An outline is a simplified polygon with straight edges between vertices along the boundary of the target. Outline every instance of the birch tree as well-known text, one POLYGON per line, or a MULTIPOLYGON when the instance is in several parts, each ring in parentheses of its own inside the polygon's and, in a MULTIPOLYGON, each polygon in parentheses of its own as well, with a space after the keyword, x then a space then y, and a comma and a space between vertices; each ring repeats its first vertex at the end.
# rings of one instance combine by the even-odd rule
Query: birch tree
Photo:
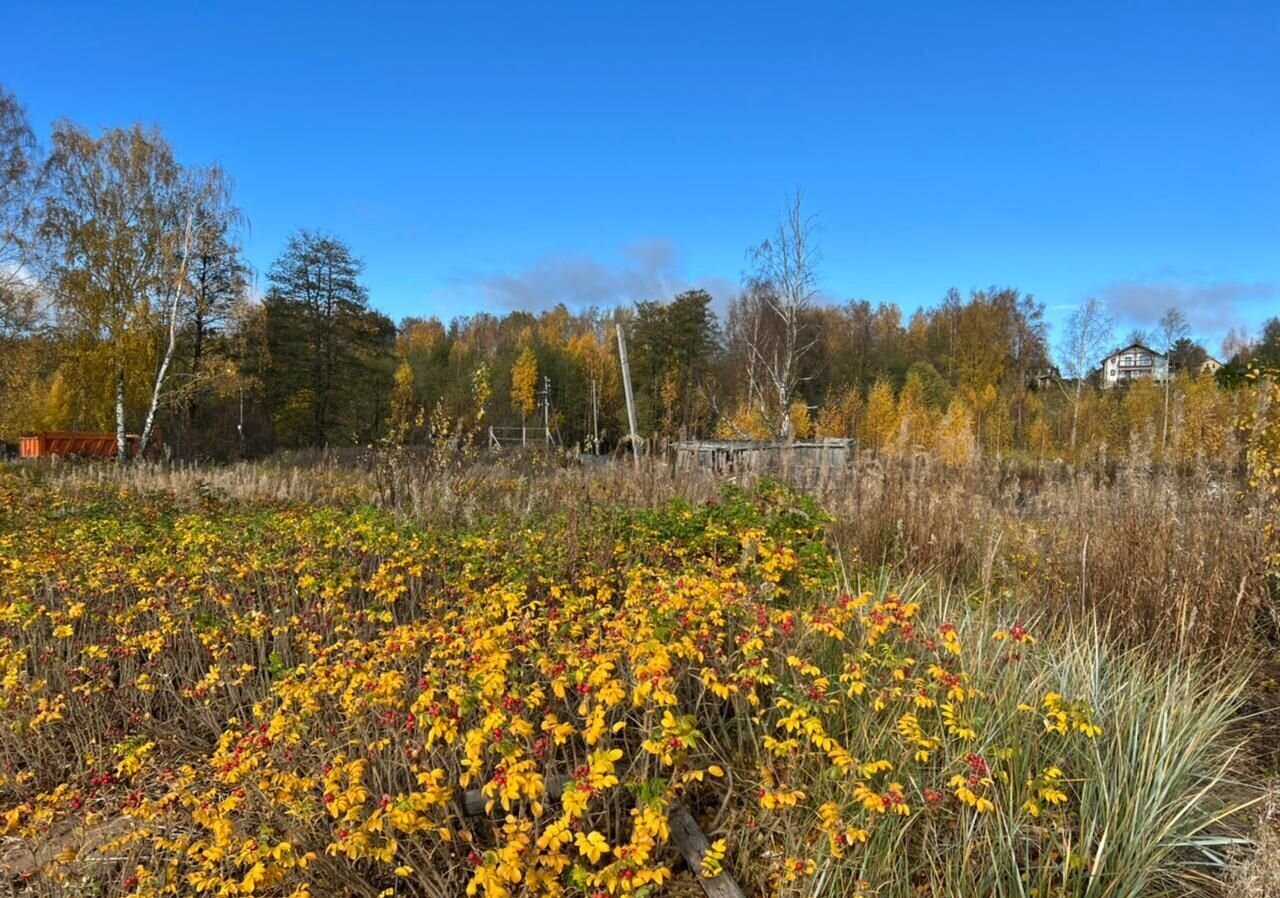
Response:
POLYGON ((0 424, 16 429, 15 422, 23 418, 32 405, 29 401, 31 390, 39 386, 36 362, 41 350, 35 339, 43 319, 39 290, 30 268, 33 252, 31 228, 43 170, 39 149, 24 110, 15 97, 0 86, 0 424))
POLYGON ((61 324, 75 341, 100 349, 107 357, 114 398, 117 459, 126 459, 126 382, 152 374, 163 388, 164 367, 157 376, 153 351, 157 320, 166 321, 164 307, 181 291, 183 253, 182 198, 188 195, 182 171, 161 133, 136 126, 126 129, 110 129, 95 138, 84 129, 64 121, 54 125, 50 163, 50 192, 42 208, 39 232, 50 248, 46 265, 61 324))
POLYGON ((216 323, 225 315, 232 304, 242 296, 246 286, 245 271, 230 229, 244 219, 231 202, 232 182, 218 165, 184 172, 169 201, 170 226, 177 230, 177 257, 171 261, 173 277, 160 298, 160 323, 166 338, 154 379, 139 444, 139 455, 145 453, 153 435, 157 414, 169 391, 169 383, 181 333, 189 328, 192 332, 192 363, 189 383, 194 387, 198 382, 205 342, 216 323))
POLYGON ((1115 323, 1113 318, 1096 298, 1091 297, 1068 317, 1059 349, 1061 367, 1074 382, 1070 439, 1070 449, 1073 456, 1076 448, 1080 407, 1087 378, 1112 339, 1115 323))
POLYGON ((741 294, 730 311, 730 340, 746 352, 745 382, 746 402, 773 435, 785 439, 794 435, 790 406, 803 379, 801 363, 816 343, 816 336, 807 325, 817 290, 820 251, 816 242, 814 217, 804 211, 801 191, 788 197, 773 234, 748 253, 754 267, 741 294))
POLYGON ((1162 458, 1168 441, 1170 392, 1173 375, 1172 364, 1173 350, 1178 341, 1189 336, 1189 325, 1183 313, 1175 307, 1170 307, 1159 321, 1157 332, 1160 338, 1165 358, 1165 372, 1163 388, 1163 417, 1161 442, 1162 458))
POLYGON ((189 198, 184 196, 180 240, 178 251, 176 270, 165 294, 161 296, 160 311, 161 325, 166 335, 166 340, 155 375, 140 437, 138 455, 145 455, 153 433, 157 413, 176 350, 180 323, 179 319, 182 299, 187 287, 187 277, 196 208, 202 199, 194 194, 202 188, 196 188, 189 198))
POLYGON ((20 334, 30 329, 39 316, 36 301, 38 295, 32 280, 30 268, 33 254, 32 229, 44 168, 39 149, 23 108, 14 96, 0 84, 0 339, 20 334))
POLYGON ((531 347, 525 345, 513 367, 511 377, 511 402, 521 415, 523 434, 528 415, 535 409, 538 374, 537 358, 531 347))

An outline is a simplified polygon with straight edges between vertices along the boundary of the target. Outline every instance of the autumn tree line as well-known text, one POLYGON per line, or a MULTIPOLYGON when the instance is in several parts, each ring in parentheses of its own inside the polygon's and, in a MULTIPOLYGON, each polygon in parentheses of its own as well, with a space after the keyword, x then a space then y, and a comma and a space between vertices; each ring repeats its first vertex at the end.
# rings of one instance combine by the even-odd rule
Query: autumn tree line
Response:
POLYGON ((134 126, 93 133, 66 120, 54 124, 48 149, 39 146, 18 100, 0 87, 0 440, 11 442, 24 431, 72 430, 113 431, 122 455, 127 433, 171 457, 224 459, 266 454, 276 449, 426 442, 444 427, 479 441, 491 426, 541 431, 545 418, 558 445, 602 452, 616 451, 629 431, 615 328, 626 333, 639 434, 648 441, 702 437, 783 439, 854 436, 865 449, 884 453, 933 452, 952 462, 1010 454, 1078 460, 1139 452, 1161 462, 1232 461, 1238 451, 1234 424, 1249 401, 1249 362, 1280 364, 1280 320, 1270 320, 1256 339, 1233 338, 1226 367, 1215 376, 1200 376, 1206 353, 1174 308, 1153 333, 1121 336, 1096 300, 1083 305, 1052 340, 1041 303, 1016 288, 952 291, 906 318, 895 304, 820 300, 821 251, 800 194, 790 197, 771 232, 747 253, 748 273, 721 315, 701 289, 608 309, 526 311, 393 321, 372 305, 357 252, 335 235, 302 228, 293 233, 265 273, 250 270, 241 242, 248 220, 235 203, 233 179, 219 167, 183 165, 159 130, 134 126), (1168 385, 1147 380, 1105 391, 1096 380, 1097 363, 1113 348, 1134 340, 1170 354, 1176 375, 1168 385))

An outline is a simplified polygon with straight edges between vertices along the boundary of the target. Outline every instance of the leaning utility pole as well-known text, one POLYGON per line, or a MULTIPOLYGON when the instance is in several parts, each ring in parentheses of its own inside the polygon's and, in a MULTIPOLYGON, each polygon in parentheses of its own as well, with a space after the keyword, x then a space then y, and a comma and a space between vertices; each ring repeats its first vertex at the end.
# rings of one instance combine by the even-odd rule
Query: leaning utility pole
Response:
POLYGON ((636 413, 629 368, 626 344, 622 323, 620 321, 617 325, 617 333, 620 359, 630 430, 629 438, 637 469, 640 465, 636 413))

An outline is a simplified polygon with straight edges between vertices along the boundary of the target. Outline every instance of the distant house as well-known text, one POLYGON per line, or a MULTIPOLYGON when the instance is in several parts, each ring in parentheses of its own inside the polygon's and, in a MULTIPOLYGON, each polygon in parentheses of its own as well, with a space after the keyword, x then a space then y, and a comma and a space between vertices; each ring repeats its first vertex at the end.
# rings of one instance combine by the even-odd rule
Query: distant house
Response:
POLYGON ((1027 385, 1040 389, 1047 387, 1061 380, 1061 375, 1059 369, 1055 366, 1031 368, 1027 373, 1027 385))
POLYGON ((1135 343, 1116 351, 1102 362, 1102 384, 1105 389, 1127 381, 1142 378, 1151 378, 1162 383, 1168 376, 1168 364, 1166 356, 1144 345, 1135 343))
POLYGON ((1216 375, 1219 370, 1223 367, 1223 363, 1212 357, 1206 357, 1199 367, 1198 372, 1199 375, 1216 375))

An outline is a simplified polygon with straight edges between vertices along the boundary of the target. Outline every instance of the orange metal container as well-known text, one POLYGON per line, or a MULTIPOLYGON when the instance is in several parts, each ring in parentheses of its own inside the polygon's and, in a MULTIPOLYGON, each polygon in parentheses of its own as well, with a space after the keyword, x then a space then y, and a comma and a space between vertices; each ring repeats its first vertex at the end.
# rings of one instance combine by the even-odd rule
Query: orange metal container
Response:
MULTIPOLYGON (((116 456, 116 437, 115 433, 90 432, 42 432, 42 433, 22 435, 20 439, 19 454, 20 458, 36 458, 54 456, 71 456, 101 458, 111 458, 116 456)), ((140 442, 140 435, 130 434, 126 436, 126 451, 130 457, 136 456, 140 442)))

